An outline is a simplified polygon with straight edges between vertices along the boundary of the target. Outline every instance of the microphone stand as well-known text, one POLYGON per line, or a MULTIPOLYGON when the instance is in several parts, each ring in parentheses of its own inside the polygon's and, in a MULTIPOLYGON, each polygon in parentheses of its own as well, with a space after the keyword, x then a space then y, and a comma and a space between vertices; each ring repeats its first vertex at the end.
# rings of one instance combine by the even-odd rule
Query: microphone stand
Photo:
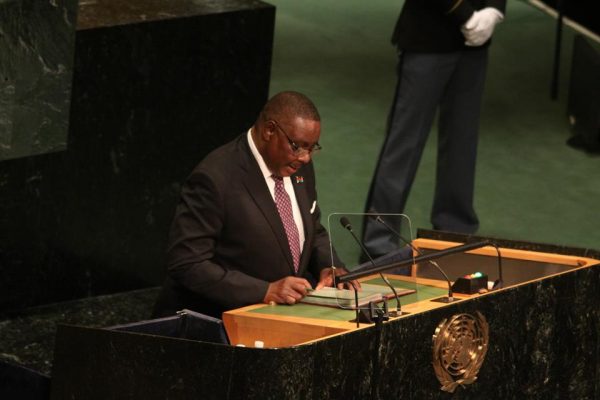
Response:
MULTIPOLYGON (((383 310, 377 307, 370 301, 369 306, 370 315, 366 316, 362 313, 359 315, 363 315, 366 322, 370 322, 375 321, 376 324, 380 324, 385 320, 389 320, 389 313, 387 309, 387 300, 384 296, 384 301, 383 310)), ((341 225, 347 230, 349 231, 354 239, 361 248, 364 253, 369 259, 374 268, 376 265, 374 260, 363 244, 354 233, 350 222, 346 217, 342 217, 340 220, 341 225)), ((384 275, 380 273, 381 277, 388 286, 393 292, 397 302, 397 308, 396 312, 393 316, 397 316, 402 315, 400 299, 394 287, 384 275)), ((355 287, 355 297, 356 307, 358 311, 358 295, 355 287)), ((357 320, 358 322, 358 315, 357 320)))
MULTIPOLYGON (((398 232, 386 223, 380 216, 376 216, 376 221, 380 223, 386 227, 389 231, 406 244, 415 252, 422 256, 423 252, 407 240, 398 232)), ((445 272, 435 261, 429 260, 429 264, 433 265, 444 277, 448 285, 448 294, 447 298, 443 298, 439 301, 447 303, 453 302, 454 300, 451 281, 445 272)))
MULTIPOLYGON (((499 247, 496 243, 490 242, 489 245, 494 247, 497 253, 498 267, 498 279, 494 283, 492 289, 493 290, 499 289, 503 287, 503 280, 502 259, 501 252, 499 247)), ((375 218, 377 222, 378 222, 385 226, 388 230, 405 243, 409 246, 420 255, 423 255, 422 251, 414 246, 408 241, 398 232, 386 223, 380 215, 375 218)), ((451 282, 447 275, 439 265, 434 261, 429 260, 429 263, 438 269, 439 272, 443 275, 447 282, 449 287, 448 292, 448 298, 437 300, 439 301, 448 303, 454 301, 451 282)))
POLYGON ((458 253, 485 247, 490 245, 490 241, 483 241, 481 242, 470 243, 453 247, 433 253, 426 254, 413 258, 385 265, 379 266, 366 270, 357 271, 346 274, 339 277, 338 283, 343 283, 363 277, 391 269, 401 267, 415 263, 424 262, 442 257, 444 256, 458 253))
POLYGON ((490 244, 496 249, 498 261, 498 280, 495 281, 492 290, 500 289, 502 288, 504 284, 503 280, 502 263, 502 258, 500 250, 498 245, 494 243, 490 244))

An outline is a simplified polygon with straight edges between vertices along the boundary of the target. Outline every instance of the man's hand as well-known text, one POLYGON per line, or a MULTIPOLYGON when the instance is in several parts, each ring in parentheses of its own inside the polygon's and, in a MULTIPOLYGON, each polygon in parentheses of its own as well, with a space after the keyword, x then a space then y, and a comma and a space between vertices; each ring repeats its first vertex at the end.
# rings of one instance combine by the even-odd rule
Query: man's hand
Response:
MULTIPOLYGON (((319 281, 316 287, 317 290, 325 287, 329 287, 333 286, 333 274, 335 270, 335 276, 341 276, 346 274, 349 272, 344 268, 324 268, 320 273, 319 281)), ((341 283, 337 284, 337 289, 344 289, 344 288, 360 290, 362 285, 356 280, 345 283, 341 283)))
POLYGON ((495 25, 503 20, 503 14, 498 10, 492 7, 487 7, 477 11, 475 11, 469 20, 461 27, 461 31, 466 40, 464 45, 471 46, 480 46, 489 40, 493 33, 495 25))
POLYGON ((263 302, 268 303, 273 302, 281 304, 294 304, 304 297, 309 289, 311 289, 311 285, 306 279, 297 277, 290 276, 271 283, 270 283, 265 296, 263 302))

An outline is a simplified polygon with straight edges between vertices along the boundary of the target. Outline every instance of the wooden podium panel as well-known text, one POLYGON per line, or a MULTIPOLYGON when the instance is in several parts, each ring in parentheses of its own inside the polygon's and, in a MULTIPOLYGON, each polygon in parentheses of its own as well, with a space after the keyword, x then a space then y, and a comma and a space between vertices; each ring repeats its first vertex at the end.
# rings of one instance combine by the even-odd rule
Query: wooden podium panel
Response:
MULTIPOLYGON (((223 321, 231 343, 252 347, 257 340, 263 343, 265 347, 282 347, 300 345, 359 329, 372 328, 371 324, 360 324, 359 328, 354 321, 355 310, 341 310, 331 307, 305 304, 285 305, 273 305, 257 304, 223 313, 223 321)), ((527 271, 523 276, 535 278, 517 282, 516 278, 512 279, 512 284, 500 290, 505 290, 514 285, 524 284, 550 276, 597 264, 599 261, 591 258, 505 248, 499 249, 504 265, 511 260, 510 268, 503 273, 510 276, 516 275, 511 269, 517 268, 520 272, 527 271), (553 275, 547 273, 548 265, 552 266, 553 275)), ((413 265, 414 277, 391 275, 385 275, 393 281, 404 281, 416 288, 418 294, 428 289, 436 288, 445 290, 432 297, 444 296, 448 287, 446 281, 438 279, 430 279, 418 277, 422 268, 427 269, 427 265, 413 265)), ((431 301, 432 296, 413 299, 402 307, 402 311, 410 313, 393 319, 405 318, 412 313, 420 313, 449 305, 445 303, 431 301)), ((493 270, 488 276, 497 275, 497 261, 498 253, 494 247, 489 246, 453 256, 464 260, 471 256, 482 256, 487 258, 485 265, 492 265, 493 270)), ((433 250, 442 250, 461 245, 460 243, 427 239, 416 239, 413 244, 422 251, 433 250)), ((463 268, 473 268, 467 261, 458 266, 453 265, 451 269, 456 273, 450 276, 456 277, 477 271, 463 268)), ((467 295, 454 293, 455 302, 463 301, 485 295, 490 293, 467 295)), ((364 282, 377 279, 378 274, 360 279, 364 282)), ((390 307, 395 304, 395 300, 389 300, 390 307)), ((434 275, 440 276, 440 271, 433 271, 434 275)), ((399 299, 404 303, 406 298, 404 296, 399 299)), ((432 275, 431 271, 427 270, 426 275, 432 275)), ((441 266, 445 264, 440 260, 441 266)))
MULTIPOLYGON (((265 347, 283 347, 300 345, 361 329, 372 328, 371 324, 361 324, 357 327, 355 321, 355 311, 301 303, 293 305, 272 305, 258 304, 223 313, 223 320, 231 343, 252 347, 256 341, 262 342, 265 347)), ((598 260, 582 257, 506 248, 499 249, 506 270, 502 274, 510 276, 523 276, 527 279, 511 278, 511 285, 506 285, 502 291, 519 284, 523 284, 598 263, 598 260), (547 273, 549 268, 553 273, 547 273)), ((444 280, 419 277, 421 269, 425 269, 428 276, 432 274, 427 265, 413 265, 414 277, 387 275, 392 281, 403 281, 415 287, 418 296, 401 297, 402 310, 409 313, 391 320, 405 318, 409 315, 449 306, 445 303, 432 301, 432 299, 446 295, 448 284, 444 280), (432 296, 418 295, 432 289, 441 289, 432 296)), ((457 277, 477 271, 460 269, 473 267, 465 261, 472 256, 485 257, 485 262, 478 265, 490 271, 489 277, 497 275, 497 251, 493 246, 489 246, 453 256, 459 262, 454 261, 448 266, 441 259, 438 264, 455 272, 449 276, 457 277)), ((416 239, 413 244, 423 251, 432 250, 442 250, 460 245, 460 243, 427 239, 416 239)), ((486 295, 491 293, 467 295, 455 293, 455 303, 486 295)), ((377 279, 378 274, 360 279, 365 282, 377 279)), ((395 305, 395 300, 389 300, 390 307, 395 305)), ((434 270, 433 275, 441 276, 439 271, 434 270)))
POLYGON ((247 347, 253 347, 255 342, 259 340, 263 342, 265 347, 277 348, 291 346, 312 341, 348 331, 352 328, 350 322, 336 322, 299 317, 290 317, 252 313, 256 308, 271 307, 287 307, 285 306, 274 306, 254 305, 227 313, 223 317, 224 322, 230 342, 236 345, 242 344, 247 347))
MULTIPOLYGON (((347 310, 326 306, 299 303, 294 305, 272 305, 258 304, 223 313, 223 320, 231 343, 247 346, 253 346, 256 340, 263 342, 265 347, 279 347, 292 346, 307 343, 334 335, 360 329, 365 329, 373 325, 361 323, 358 328, 355 321, 356 315, 355 310, 347 310)), ((423 293, 405 296, 401 296, 402 308, 404 312, 413 313, 437 307, 439 303, 431 303, 428 299, 442 296, 447 293, 447 283, 443 281, 426 279, 416 279, 408 277, 393 275, 387 275, 394 286, 399 287, 396 282, 406 282, 408 287, 422 288, 423 293), (426 298, 419 301, 419 296, 426 298), (410 303, 405 302, 409 299, 410 303)), ((362 282, 371 282, 379 279, 377 275, 363 278, 362 282)), ((395 307, 395 300, 389 300, 390 307, 395 307)), ((470 296, 458 295, 458 298, 467 298, 470 296)), ((382 292, 387 288, 382 285, 382 292)))

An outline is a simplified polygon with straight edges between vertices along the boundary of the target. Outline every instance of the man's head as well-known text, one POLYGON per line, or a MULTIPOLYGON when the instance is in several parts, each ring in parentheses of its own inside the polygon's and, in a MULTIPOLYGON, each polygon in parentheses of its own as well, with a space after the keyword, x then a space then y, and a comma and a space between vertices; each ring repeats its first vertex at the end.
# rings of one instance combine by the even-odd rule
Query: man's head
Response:
POLYGON ((320 116, 315 106, 310 99, 299 92, 287 91, 276 94, 264 106, 254 126, 253 137, 257 147, 269 169, 277 176, 289 176, 293 174, 303 165, 309 162, 312 153, 320 148, 318 142, 320 135, 320 116))

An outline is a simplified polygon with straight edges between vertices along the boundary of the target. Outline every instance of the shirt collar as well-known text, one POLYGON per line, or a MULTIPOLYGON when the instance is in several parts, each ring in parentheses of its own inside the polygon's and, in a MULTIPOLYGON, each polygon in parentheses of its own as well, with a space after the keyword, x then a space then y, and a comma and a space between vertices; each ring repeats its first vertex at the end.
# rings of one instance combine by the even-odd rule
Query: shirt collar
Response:
POLYGON ((270 178, 273 174, 267 166, 262 156, 258 150, 254 142, 252 135, 252 128, 250 128, 247 133, 248 143, 251 151, 254 157, 259 165, 260 170, 264 177, 266 179, 270 178))

